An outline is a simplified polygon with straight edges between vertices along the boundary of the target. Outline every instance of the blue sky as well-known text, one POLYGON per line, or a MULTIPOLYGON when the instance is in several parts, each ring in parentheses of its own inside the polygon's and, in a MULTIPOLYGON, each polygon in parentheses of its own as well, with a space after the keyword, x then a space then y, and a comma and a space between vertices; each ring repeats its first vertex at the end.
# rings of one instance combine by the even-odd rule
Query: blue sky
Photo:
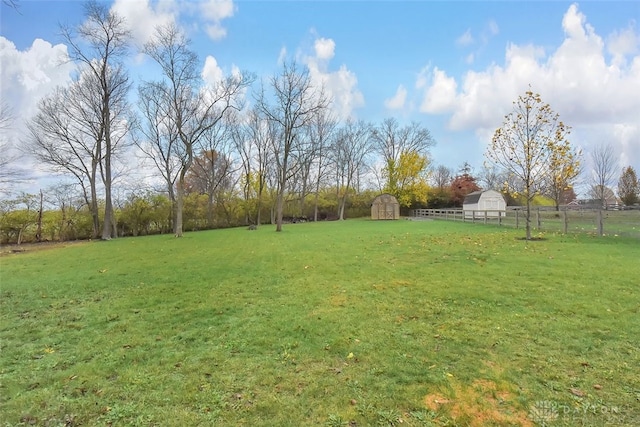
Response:
MULTIPOLYGON (((390 116, 403 122, 418 121, 430 129, 438 144, 432 151, 433 163, 457 169, 467 161, 479 172, 486 144, 515 99, 531 85, 573 129, 571 141, 583 150, 588 171, 589 154, 597 144, 612 144, 620 167, 631 165, 640 173, 640 1, 591 1, 575 3, 560 1, 472 1, 237 1, 117 0, 107 3, 131 22, 136 40, 141 44, 151 34, 154 23, 176 21, 187 31, 202 61, 205 74, 230 73, 234 67, 256 73, 259 78, 268 78, 279 71, 282 57, 293 58, 310 69, 316 81, 324 83, 337 101, 336 110, 339 114, 378 123, 390 116)), ((0 58, 2 65, 1 97, 15 103, 18 115, 26 117, 33 113, 37 99, 68 78, 70 70, 57 65, 53 55, 64 49, 58 36, 59 23, 77 24, 83 18, 81 1, 22 1, 19 14, 3 5, 0 20, 0 58)), ((131 57, 131 76, 146 78, 151 71, 148 59, 131 57)))

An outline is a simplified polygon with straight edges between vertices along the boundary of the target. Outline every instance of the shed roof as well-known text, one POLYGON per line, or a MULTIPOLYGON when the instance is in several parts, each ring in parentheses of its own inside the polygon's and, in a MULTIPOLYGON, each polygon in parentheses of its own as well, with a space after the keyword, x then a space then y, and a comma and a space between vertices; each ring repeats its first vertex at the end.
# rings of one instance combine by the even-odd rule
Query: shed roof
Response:
POLYGON ((392 195, 388 193, 384 193, 384 194, 379 195, 374 199, 373 204, 383 203, 392 204, 399 204, 399 203, 396 198, 392 195))
POLYGON ((465 198, 463 202, 463 204, 471 204, 478 203, 483 192, 484 191, 474 191, 476 192, 469 193, 465 198))

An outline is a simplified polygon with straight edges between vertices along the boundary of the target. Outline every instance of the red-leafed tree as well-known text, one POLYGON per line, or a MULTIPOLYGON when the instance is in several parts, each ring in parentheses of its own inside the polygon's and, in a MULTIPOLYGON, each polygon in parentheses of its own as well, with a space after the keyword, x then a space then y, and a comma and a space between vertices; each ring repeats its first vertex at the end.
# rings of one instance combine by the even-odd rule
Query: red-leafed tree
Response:
POLYGON ((475 178, 470 175, 468 166, 466 164, 463 168, 462 173, 454 178, 450 186, 451 202, 454 207, 462 207, 464 199, 468 194, 481 189, 478 185, 475 178))

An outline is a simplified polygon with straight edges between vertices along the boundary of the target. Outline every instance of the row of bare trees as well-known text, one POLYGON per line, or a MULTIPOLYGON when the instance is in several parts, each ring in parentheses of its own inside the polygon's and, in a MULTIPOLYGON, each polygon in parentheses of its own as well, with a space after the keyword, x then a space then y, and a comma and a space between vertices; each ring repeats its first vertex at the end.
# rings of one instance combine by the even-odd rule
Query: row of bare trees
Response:
MULTIPOLYGON (((409 184, 426 177, 429 147, 434 143, 429 131, 416 123, 403 127, 395 119, 387 119, 379 127, 362 121, 339 122, 331 113, 331 100, 320 86, 315 85, 307 70, 299 68, 295 62, 284 62, 282 69, 250 95, 249 90, 255 79, 250 72, 235 72, 214 82, 204 80, 200 71, 200 60, 183 32, 174 24, 158 27, 153 38, 141 50, 156 64, 157 78, 141 81, 137 88, 137 101, 130 105, 132 84, 123 60, 132 54, 131 38, 123 19, 101 3, 91 2, 85 5, 86 21, 77 27, 62 27, 62 35, 70 51, 70 60, 78 65, 77 75, 68 86, 60 87, 40 101, 37 114, 28 121, 27 150, 39 163, 75 180, 93 217, 93 236, 108 240, 116 235, 112 196, 115 177, 126 174, 125 168, 133 152, 140 153, 153 164, 154 183, 160 181, 172 205, 171 216, 175 236, 182 236, 184 201, 187 192, 207 194, 211 208, 225 192, 240 190, 245 200, 246 222, 258 224, 264 222, 260 215, 264 191, 274 192, 276 201, 271 218, 279 232, 282 228, 285 204, 293 197, 298 197, 301 213, 310 193, 315 193, 314 218, 321 187, 333 186, 339 197, 338 217, 343 218, 349 195, 355 189, 361 188, 363 177, 368 174, 378 178, 380 189, 396 192, 408 191, 409 184), (374 165, 374 152, 383 162, 374 165)), ((207 214, 211 223, 214 210, 210 208, 207 214)))

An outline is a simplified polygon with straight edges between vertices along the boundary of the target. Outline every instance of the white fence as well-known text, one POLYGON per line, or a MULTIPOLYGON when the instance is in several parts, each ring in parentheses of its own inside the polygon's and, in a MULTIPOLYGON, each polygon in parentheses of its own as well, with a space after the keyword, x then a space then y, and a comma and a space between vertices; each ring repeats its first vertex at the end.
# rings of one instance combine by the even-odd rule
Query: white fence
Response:
MULTIPOLYGON (((539 231, 569 233, 588 233, 602 235, 626 235, 640 237, 640 210, 611 210, 562 208, 558 210, 542 207, 536 207, 532 209, 530 219, 532 228, 539 231)), ((524 228, 526 224, 526 213, 522 207, 509 207, 506 211, 484 210, 438 209, 414 209, 411 215, 416 218, 428 218, 505 226, 515 228, 524 228)))

